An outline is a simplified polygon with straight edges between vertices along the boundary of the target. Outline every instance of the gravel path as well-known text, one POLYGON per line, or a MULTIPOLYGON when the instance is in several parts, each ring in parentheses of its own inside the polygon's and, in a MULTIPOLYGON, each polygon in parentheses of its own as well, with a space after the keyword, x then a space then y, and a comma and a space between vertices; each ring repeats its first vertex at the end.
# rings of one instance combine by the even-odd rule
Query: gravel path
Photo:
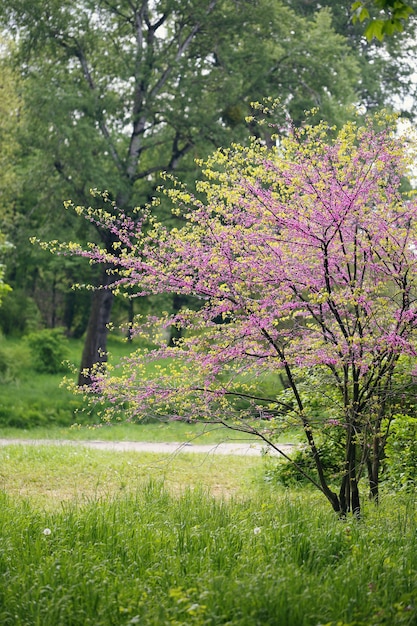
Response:
MULTIPOLYGON (((236 443, 225 443, 205 445, 172 442, 168 443, 149 442, 113 441, 80 441, 74 440, 8 439, 0 439, 0 446, 15 445, 56 445, 81 446, 95 449, 119 451, 151 452, 168 454, 189 453, 233 455, 248 456, 261 456, 267 448, 264 445, 246 442, 236 443)), ((279 444, 279 448, 286 455, 290 453, 294 448, 296 444, 279 444)), ((277 451, 270 449, 269 453, 275 455, 280 455, 277 451)))

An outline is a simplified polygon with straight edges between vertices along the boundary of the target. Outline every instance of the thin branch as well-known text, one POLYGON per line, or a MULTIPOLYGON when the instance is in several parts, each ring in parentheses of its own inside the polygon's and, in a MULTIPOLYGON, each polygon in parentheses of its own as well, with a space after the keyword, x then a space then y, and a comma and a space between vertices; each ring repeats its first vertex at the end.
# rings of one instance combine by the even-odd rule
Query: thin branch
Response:
POLYGON ((262 433, 256 429, 246 424, 241 427, 229 423, 220 419, 218 420, 205 420, 205 423, 211 423, 220 424, 229 429, 239 432, 245 432, 260 438, 260 439, 277 452, 289 462, 311 483, 325 495, 327 494, 320 484, 307 474, 301 466, 278 447, 278 445, 274 443, 262 433))

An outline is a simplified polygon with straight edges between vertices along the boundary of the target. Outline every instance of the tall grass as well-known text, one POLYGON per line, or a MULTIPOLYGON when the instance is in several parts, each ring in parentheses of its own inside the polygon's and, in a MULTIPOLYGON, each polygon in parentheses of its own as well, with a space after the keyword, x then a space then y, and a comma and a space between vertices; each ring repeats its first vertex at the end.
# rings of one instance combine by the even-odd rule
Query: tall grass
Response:
POLYGON ((316 496, 287 494, 228 500, 214 499, 201 490, 190 490, 175 498, 159 483, 149 482, 135 493, 108 500, 94 500, 80 507, 73 502, 58 510, 46 512, 3 494, 0 505, 1 542, 0 547, 0 621, 1 625, 84 626, 130 625, 155 626, 175 625, 284 626, 380 626, 415 625, 417 621, 417 528, 414 502, 388 499, 378 510, 370 507, 363 522, 349 524, 336 520, 316 496))

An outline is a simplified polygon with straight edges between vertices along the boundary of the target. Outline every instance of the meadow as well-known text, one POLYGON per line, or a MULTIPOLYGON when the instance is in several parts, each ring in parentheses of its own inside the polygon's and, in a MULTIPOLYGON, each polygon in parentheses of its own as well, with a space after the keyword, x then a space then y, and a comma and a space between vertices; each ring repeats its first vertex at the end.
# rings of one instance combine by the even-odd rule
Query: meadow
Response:
POLYGON ((378 509, 369 504, 361 522, 336 520, 321 497, 309 490, 289 491, 271 489, 258 481, 261 459, 223 459, 223 465, 182 458, 181 463, 194 463, 194 467, 170 466, 166 460, 91 452, 64 462, 69 452, 63 449, 54 457, 52 449, 32 450, 13 446, 3 452, 3 468, 10 464, 10 476, 3 479, 0 510, 1 541, 0 546, 0 623, 6 626, 27 625, 50 626, 170 625, 289 626, 372 626, 415 625, 417 621, 417 525, 414 499, 385 498, 378 509), (33 469, 33 483, 17 496, 25 470, 29 486, 33 469), (157 469, 163 463, 167 472, 165 483, 157 469), (48 489, 39 477, 39 467, 43 466, 48 489), (78 485, 75 493, 67 493, 74 479, 78 485), (13 472, 20 466, 20 472, 14 485, 13 472), (57 466, 61 466, 61 480, 57 480, 57 466))
MULTIPOLYGON (((365 501, 362 520, 338 520, 323 497, 307 487, 286 488, 265 479, 274 461, 269 458, 184 454, 168 455, 86 449, 78 445, 20 445, 0 447, 0 624, 7 626, 178 626, 415 626, 417 622, 417 519, 415 494, 383 494, 379 507, 365 501)), ((58 386, 62 375, 35 374, 23 343, 13 343, 6 348, 21 355, 19 376, 0 385, 0 437, 76 439, 219 442, 236 439, 235 433, 193 424, 166 423, 95 425, 94 418, 79 420, 75 409, 80 401, 58 386)))

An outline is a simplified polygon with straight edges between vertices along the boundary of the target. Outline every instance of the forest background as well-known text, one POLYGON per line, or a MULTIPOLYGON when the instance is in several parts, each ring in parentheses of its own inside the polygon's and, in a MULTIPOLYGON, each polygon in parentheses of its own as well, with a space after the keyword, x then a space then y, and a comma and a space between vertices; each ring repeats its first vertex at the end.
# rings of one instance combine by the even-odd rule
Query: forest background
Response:
MULTIPOLYGON (((28 238, 102 242, 108 248, 112 243, 107 234, 91 227, 63 208, 69 198, 76 204, 96 206, 100 201, 91 196, 91 189, 108 190, 118 207, 127 212, 150 201, 161 182, 161 172, 172 172, 192 189, 197 170, 195 159, 203 159, 217 147, 236 141, 243 143, 260 130, 246 120, 252 102, 277 97, 297 125, 304 119, 304 111, 318 106, 317 117, 339 126, 352 116, 352 106, 365 114, 386 107, 398 110, 413 123, 416 105, 413 62, 417 53, 413 19, 407 20, 405 34, 367 41, 361 21, 352 22, 351 2, 308 2, 301 0, 247 2, 243 0, 120 2, 14 0, 0 3, 0 21, 3 26, 1 70, 1 231, 4 242, 5 282, 13 289, 5 294, 0 312, 0 327, 4 336, 21 336, 41 328, 64 328, 66 336, 84 339, 83 367, 89 367, 106 348, 108 322, 121 323, 152 309, 177 311, 183 304, 181 298, 171 297, 167 300, 115 299, 109 291, 73 290, 73 284, 105 283, 108 277, 77 258, 56 258, 31 245, 28 238)), ((162 201, 157 218, 172 221, 172 216, 162 201)))

